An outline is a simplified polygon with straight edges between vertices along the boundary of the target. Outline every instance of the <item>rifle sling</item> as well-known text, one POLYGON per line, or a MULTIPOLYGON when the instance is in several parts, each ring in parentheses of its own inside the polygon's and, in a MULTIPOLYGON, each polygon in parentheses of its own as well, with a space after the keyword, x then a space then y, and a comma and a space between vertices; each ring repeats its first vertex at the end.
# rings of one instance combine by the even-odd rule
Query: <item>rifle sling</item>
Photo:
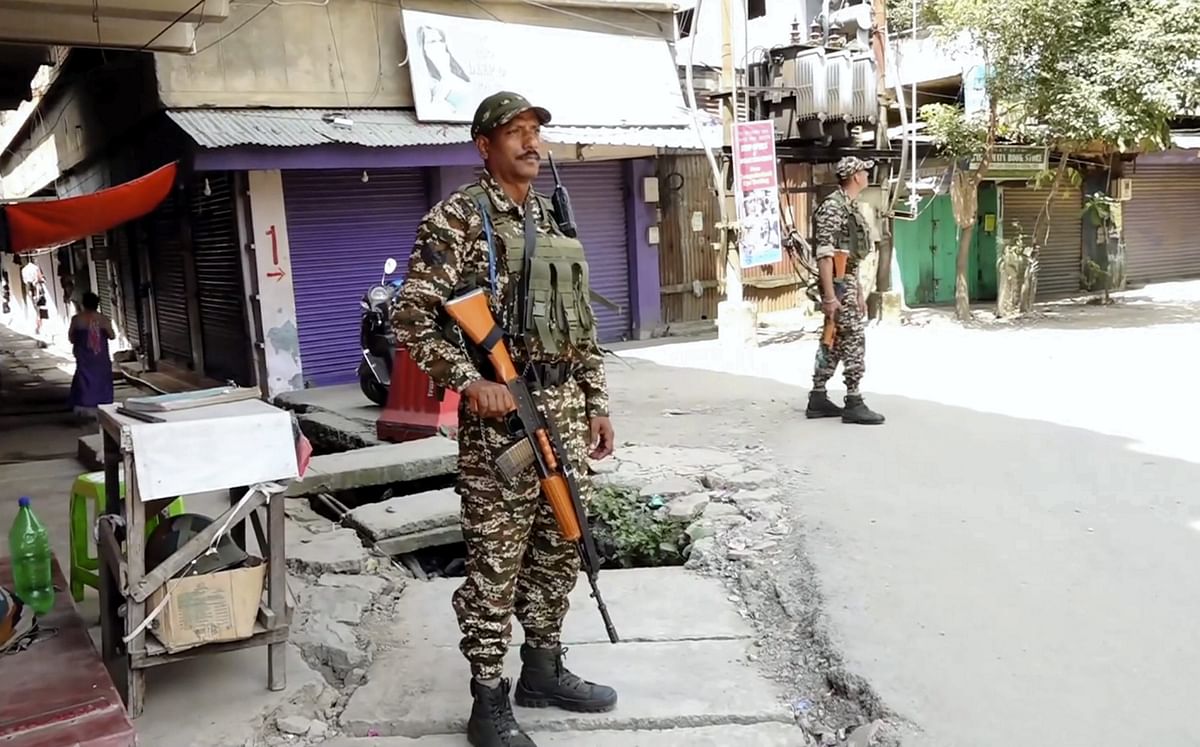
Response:
POLYGON ((498 343, 502 341, 504 337, 504 333, 499 325, 493 325, 486 337, 481 341, 480 346, 490 355, 493 351, 498 343))
POLYGON ((530 331, 533 323, 531 308, 529 301, 530 279, 532 272, 532 261, 536 250, 537 234, 537 227, 533 212, 535 201, 532 197, 532 189, 524 207, 524 249, 522 278, 519 286, 520 334, 524 335, 530 331))

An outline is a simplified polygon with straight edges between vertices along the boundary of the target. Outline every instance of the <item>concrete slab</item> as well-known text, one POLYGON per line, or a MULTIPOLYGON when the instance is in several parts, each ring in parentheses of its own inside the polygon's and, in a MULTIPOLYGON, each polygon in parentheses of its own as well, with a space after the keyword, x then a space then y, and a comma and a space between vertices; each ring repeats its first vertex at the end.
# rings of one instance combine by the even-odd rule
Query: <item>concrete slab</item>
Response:
MULTIPOLYGON (((622 641, 654 641, 751 638, 754 634, 751 625, 741 617, 727 600, 728 593, 721 582, 680 568, 647 568, 604 571, 600 573, 599 586, 622 641)), ((396 616, 396 634, 404 645, 458 646, 460 632, 451 605, 451 595, 463 580, 454 578, 410 583, 401 598, 396 616)), ((581 576, 571 596, 571 610, 564 623, 564 642, 570 645, 582 643, 609 643, 585 577, 581 576)), ((514 621, 513 646, 524 641, 522 627, 514 621)))
POLYGON ((455 474, 457 467, 458 443, 448 438, 436 436, 403 443, 381 445, 341 453, 316 456, 310 462, 310 471, 304 479, 294 484, 288 494, 292 496, 346 490, 358 487, 383 485, 455 474))
POLYGON ((322 410, 314 410, 297 415, 302 430, 315 445, 326 450, 338 452, 375 446, 383 444, 376 434, 375 423, 370 420, 362 420, 345 417, 341 414, 322 410))
POLYGON ((336 386, 320 387, 281 394, 275 400, 278 406, 296 410, 319 409, 337 412, 363 407, 371 404, 362 393, 357 384, 349 384, 336 386))
MULTIPOLYGON (((658 729, 772 722, 791 723, 793 719, 775 686, 762 679, 746 660, 752 646, 745 641, 694 641, 657 643, 591 644, 572 646, 568 665, 583 676, 598 678, 618 689, 621 701, 613 712, 602 714, 575 714, 555 709, 516 709, 519 721, 530 731, 658 729)), ((378 735, 418 737, 434 734, 462 734, 471 708, 468 668, 457 649, 420 646, 395 649, 379 655, 370 671, 368 683, 353 693, 341 721, 348 735, 365 736, 373 729, 378 735)), ((507 672, 519 672, 519 651, 513 648, 506 659, 507 672)))
POLYGON ((77 459, 88 470, 97 471, 103 469, 103 436, 98 433, 80 437, 77 444, 77 459))
MULTIPOLYGON (((805 747, 805 739, 798 727, 775 723, 645 731, 606 731, 534 732, 529 734, 539 747, 732 747, 805 747)), ((461 747, 465 742, 463 735, 435 735, 418 738, 394 737, 360 738, 344 737, 323 743, 321 747, 461 747)))
POLYGON ((329 573, 363 573, 369 556, 356 531, 338 527, 332 531, 321 534, 293 532, 286 535, 286 550, 288 567, 295 572, 318 575, 329 573))
POLYGON ((405 554, 426 548, 455 544, 463 541, 463 535, 461 525, 455 524, 450 526, 441 527, 390 538, 377 543, 376 547, 379 551, 392 556, 405 554))
POLYGON ((347 517, 350 522, 362 528, 370 538, 376 541, 405 535, 425 530, 445 527, 459 523, 461 509, 459 497, 453 488, 447 488, 408 495, 398 496, 382 502, 362 506, 351 511, 347 517))

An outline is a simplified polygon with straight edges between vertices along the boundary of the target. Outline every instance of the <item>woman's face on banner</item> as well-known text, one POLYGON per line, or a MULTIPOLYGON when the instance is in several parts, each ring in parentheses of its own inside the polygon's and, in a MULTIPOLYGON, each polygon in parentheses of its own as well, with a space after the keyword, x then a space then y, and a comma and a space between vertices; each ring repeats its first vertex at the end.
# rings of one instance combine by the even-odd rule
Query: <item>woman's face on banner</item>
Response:
POLYGON ((450 57, 444 33, 438 29, 426 27, 424 38, 424 52, 431 62, 438 67, 438 71, 444 77, 450 74, 450 57))

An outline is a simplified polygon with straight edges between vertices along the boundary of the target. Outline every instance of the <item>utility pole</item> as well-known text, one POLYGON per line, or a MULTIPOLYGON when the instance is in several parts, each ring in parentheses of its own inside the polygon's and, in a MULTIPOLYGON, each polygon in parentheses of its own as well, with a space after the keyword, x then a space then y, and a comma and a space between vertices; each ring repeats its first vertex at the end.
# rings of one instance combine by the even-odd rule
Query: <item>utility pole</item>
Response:
POLYGON ((725 300, 718 304, 718 340, 731 352, 757 346, 756 332, 757 322, 754 306, 744 301, 738 241, 738 217, 735 199, 738 177, 733 168, 732 149, 736 147, 733 134, 736 117, 735 74, 733 44, 733 0, 721 0, 722 56, 721 86, 723 101, 722 113, 724 146, 731 151, 724 159, 719 192, 721 203, 721 249, 725 258, 725 300))
MULTIPOLYGON (((727 156, 723 161, 723 171, 721 188, 722 198, 722 218, 725 225, 721 233, 726 263, 725 285, 727 302, 742 303, 743 297, 737 235, 733 225, 738 221, 735 200, 735 190, 729 187, 737 184, 737 175, 733 173, 732 156, 727 156)), ((721 0, 722 28, 722 55, 721 88, 724 94, 722 110, 723 132, 723 143, 727 148, 735 146, 733 132, 736 120, 735 71, 733 57, 733 37, 732 0, 721 0)))
MULTIPOLYGON (((872 0, 872 47, 875 65, 876 92, 878 105, 875 144, 877 150, 890 150, 888 134, 888 107, 890 99, 886 84, 887 42, 887 0, 872 0)), ((876 283, 875 303, 871 304, 873 318, 882 319, 889 306, 898 306, 898 299, 887 299, 891 295, 891 269, 893 253, 893 234, 890 217, 887 213, 888 205, 884 204, 879 216, 882 229, 876 283)), ((887 185, 892 177, 891 161, 880 163, 879 173, 881 185, 887 185)))

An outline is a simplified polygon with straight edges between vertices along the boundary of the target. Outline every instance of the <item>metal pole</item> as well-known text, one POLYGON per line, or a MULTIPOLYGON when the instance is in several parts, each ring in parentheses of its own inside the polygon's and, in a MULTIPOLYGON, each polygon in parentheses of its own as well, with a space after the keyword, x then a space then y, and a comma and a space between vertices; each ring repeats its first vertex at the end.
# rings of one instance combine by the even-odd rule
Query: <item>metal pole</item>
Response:
MULTIPOLYGON (((889 98, 886 85, 886 55, 887 5, 886 0, 873 0, 873 15, 872 44, 876 69, 877 107, 876 148, 880 150, 890 149, 887 133, 888 125, 887 107, 889 98)), ((882 294, 891 290, 891 266, 893 251, 892 232, 890 228, 890 218, 886 213, 881 211, 880 219, 884 228, 876 280, 876 292, 882 294)), ((882 165, 879 171, 881 185, 887 185, 892 174, 891 164, 889 162, 882 165)), ((883 205, 885 212, 888 205, 883 205)))
MULTIPOLYGON (((732 172, 732 156, 724 158, 720 189, 722 204, 722 243, 726 258, 725 289, 726 302, 739 303, 743 302, 743 290, 740 271, 740 261, 734 225, 738 221, 734 193, 728 186, 737 179, 732 172)), ((733 125, 736 120, 735 76, 733 56, 732 0, 721 0, 722 52, 721 86, 723 94, 723 142, 726 147, 733 146, 733 125)))

